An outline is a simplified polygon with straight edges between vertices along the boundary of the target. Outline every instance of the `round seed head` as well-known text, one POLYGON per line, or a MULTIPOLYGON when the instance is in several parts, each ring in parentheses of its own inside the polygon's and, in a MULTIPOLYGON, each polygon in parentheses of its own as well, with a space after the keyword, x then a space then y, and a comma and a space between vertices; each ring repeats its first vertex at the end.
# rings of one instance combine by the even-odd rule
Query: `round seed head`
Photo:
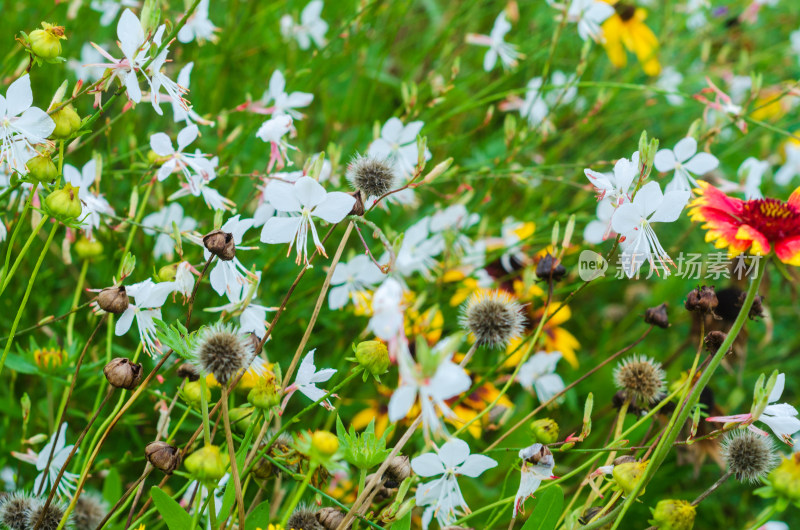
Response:
POLYGON ((102 497, 92 493, 82 493, 77 500, 72 516, 72 518, 75 530, 95 530, 103 519, 106 513, 108 507, 102 497))
POLYGON ((39 501, 22 492, 16 492, 6 496, 0 500, 0 526, 9 528, 11 530, 25 530, 28 526, 28 518, 34 507, 38 505, 39 501))
POLYGON ((286 527, 287 529, 302 530, 327 530, 324 526, 318 522, 315 511, 302 507, 295 510, 289 518, 286 527))
MULTIPOLYGON (((56 530, 66 511, 65 505, 58 501, 54 500, 45 510, 44 502, 38 501, 30 512, 28 518, 28 528, 35 528, 38 522, 41 518, 41 525, 38 527, 42 530, 56 530)), ((66 526, 71 527, 71 515, 66 526)))
POLYGON ((780 459, 776 452, 772 441, 768 436, 764 436, 745 429, 738 429, 726 436, 722 444, 722 454, 730 471, 734 473, 738 481, 755 483, 759 482, 761 478, 766 476, 778 463, 780 459))
POLYGON ((635 406, 644 407, 656 402, 666 387, 665 382, 665 373, 660 363, 644 355, 633 355, 623 360, 614 370, 614 378, 616 386, 625 393, 625 397, 635 406))
POLYGON ((462 312, 461 321, 462 326, 470 331, 476 342, 480 345, 503 348, 512 340, 519 337, 523 329, 525 318, 522 312, 522 306, 518 303, 508 294, 502 291, 496 291, 488 293, 480 291, 472 296, 466 304, 462 312))
POLYGON ((246 334, 242 334, 234 326, 218 323, 205 329, 199 338, 196 347, 197 360, 204 372, 213 374, 215 378, 220 384, 225 385, 241 370, 247 367, 254 357, 254 350, 253 343, 246 334))
POLYGON ((395 174, 391 164, 384 160, 369 156, 357 155, 351 161, 347 168, 346 177, 353 188, 362 192, 366 198, 373 197, 379 197, 394 189, 395 181, 395 174))

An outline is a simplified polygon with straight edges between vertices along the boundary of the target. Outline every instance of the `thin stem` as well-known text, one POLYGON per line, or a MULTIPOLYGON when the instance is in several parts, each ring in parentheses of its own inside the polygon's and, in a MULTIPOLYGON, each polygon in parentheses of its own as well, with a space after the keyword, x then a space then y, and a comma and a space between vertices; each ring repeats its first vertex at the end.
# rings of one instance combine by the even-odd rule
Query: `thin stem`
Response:
POLYGON ((243 530, 245 530, 245 510, 241 484, 235 448, 233 441, 230 423, 228 407, 228 387, 222 384, 222 413, 225 433, 228 449, 228 454, 230 455, 231 473, 234 483, 236 501, 238 506, 239 522, 239 527, 243 530))
POLYGON ((32 243, 49 217, 45 214, 29 236, 15 260, 10 270, 4 269, 6 272, 3 277, 2 285, 0 288, 0 294, 2 294, 10 283, 10 282, 32 243))
POLYGON ((203 435, 204 445, 207 446, 211 445, 211 435, 207 393, 208 389, 205 377, 201 376, 198 380, 200 384, 201 389, 200 393, 202 422, 203 435))
MULTIPOLYGON (((3 285, 5 285, 8 273, 11 253, 13 248, 13 245, 31 206, 32 201, 39 184, 37 180, 34 184, 24 205, 23 210, 18 219, 15 227, 8 241, 6 249, 6 254, 2 271, 3 273, 3 285)), ((25 253, 21 252, 20 257, 25 253)), ((0 289, 1 294, 3 289, 0 289)))
POLYGON ((281 521, 281 527, 286 529, 289 518, 297 505, 298 505, 310 481, 313 474, 319 465, 313 462, 309 466, 309 468, 302 482, 298 487, 293 497, 287 506, 283 517, 281 521))
POLYGON ((108 522, 119 508, 123 505, 130 495, 146 478, 152 470, 152 467, 141 475, 116 502, 96 528, 96 530, 101 530, 108 522))
POLYGON ((74 293, 68 320, 67 322, 66 339, 67 345, 71 345, 73 341, 73 335, 75 319, 75 311, 78 306, 78 303, 80 299, 80 295, 84 285, 88 269, 89 260, 84 260, 81 266, 79 277, 74 293))
POLYGON ((712 493, 727 480, 733 474, 732 471, 728 470, 711 486, 694 500, 691 504, 692 506, 696 506, 706 498, 712 493))

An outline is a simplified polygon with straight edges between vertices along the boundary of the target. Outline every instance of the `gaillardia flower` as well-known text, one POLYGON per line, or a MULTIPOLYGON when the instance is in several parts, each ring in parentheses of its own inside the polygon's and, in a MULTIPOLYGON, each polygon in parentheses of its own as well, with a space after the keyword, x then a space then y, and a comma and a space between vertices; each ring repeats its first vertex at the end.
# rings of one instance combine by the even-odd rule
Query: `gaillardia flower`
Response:
POLYGON ((766 256, 773 250, 780 261, 790 265, 800 266, 800 188, 796 189, 786 202, 771 198, 744 200, 728 196, 715 187, 701 180, 695 192, 699 196, 690 203, 689 216, 694 221, 703 222, 703 228, 707 230, 705 238, 707 242, 714 241, 715 248, 728 248, 730 256, 735 256, 749 250, 751 254, 766 256))

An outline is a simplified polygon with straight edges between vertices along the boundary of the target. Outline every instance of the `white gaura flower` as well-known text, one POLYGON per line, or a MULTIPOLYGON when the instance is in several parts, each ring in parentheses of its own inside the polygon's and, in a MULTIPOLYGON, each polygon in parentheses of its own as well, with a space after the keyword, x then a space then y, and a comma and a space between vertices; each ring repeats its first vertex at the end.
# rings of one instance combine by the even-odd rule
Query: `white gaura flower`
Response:
POLYGON ((611 221, 615 208, 610 199, 604 199, 598 202, 596 210, 596 215, 597 219, 590 221, 586 226, 584 232, 584 240, 593 244, 597 244, 601 243, 611 235, 609 231, 611 221))
POLYGON ((779 168, 775 175, 775 183, 782 186, 788 185, 794 177, 800 174, 800 144, 789 142, 784 143, 784 150, 786 159, 784 165, 779 168))
POLYGON ((551 451, 545 446, 539 443, 536 443, 519 451, 519 456, 522 460, 521 475, 520 485, 516 495, 513 510, 513 517, 516 518, 519 512, 524 512, 523 505, 526 499, 533 496, 541 483, 541 481, 556 478, 553 474, 554 464, 554 459, 551 451))
POLYGON ((325 47, 326 43, 325 35, 328 28, 327 22, 321 18, 321 14, 324 4, 322 0, 312 0, 305 7, 301 13, 299 24, 295 22, 291 15, 284 15, 280 20, 280 27, 282 35, 287 39, 293 38, 297 41, 300 48, 306 50, 310 48, 312 41, 319 48, 325 47))
POLYGON ((522 386, 530 391, 535 391, 537 397, 541 403, 545 403, 564 389, 565 385, 561 377, 555 372, 557 363, 562 357, 561 352, 551 352, 539 351, 521 366, 518 376, 518 380, 522 386))
MULTIPOLYGON (((655 86, 665 91, 676 92, 678 91, 683 80, 683 75, 676 69, 672 66, 668 66, 663 68, 661 73, 655 83, 655 86)), ((683 104, 684 98, 682 95, 675 93, 669 93, 664 96, 668 103, 673 106, 677 106, 683 104)))
POLYGON ((194 12, 189 18, 183 28, 178 32, 177 39, 182 43, 189 43, 195 40, 200 44, 206 41, 216 42, 218 40, 215 32, 219 29, 209 20, 209 6, 210 0, 200 0, 194 12))
POLYGON ((709 153, 703 152, 697 153, 697 141, 691 137, 687 137, 680 140, 673 149, 662 149, 657 152, 654 159, 654 167, 661 172, 667 172, 674 171, 674 178, 665 188, 666 192, 675 191, 690 191, 698 184, 693 176, 701 176, 717 168, 719 163, 717 158, 709 153))
POLYGON ((173 259, 175 242, 171 236, 174 222, 180 233, 185 233, 193 231, 198 225, 197 221, 188 216, 184 216, 184 211, 181 205, 177 203, 172 203, 157 212, 152 213, 146 216, 142 219, 142 223, 144 232, 149 235, 157 234, 156 241, 153 251, 153 257, 158 258, 164 257, 168 260, 173 259), (169 233, 159 232, 147 227, 159 228, 167 231, 169 233))
POLYGON ((416 505, 426 506, 422 519, 423 528, 427 529, 434 515, 442 528, 453 524, 458 517, 471 512, 463 497, 457 479, 458 475, 476 478, 484 472, 497 466, 497 462, 492 458, 482 455, 471 455, 469 445, 462 440, 454 438, 443 444, 437 452, 426 453, 414 458, 411 462, 412 469, 419 477, 433 477, 442 475, 436 479, 418 486, 416 493, 416 505))
POLYGON ((761 183, 764 175, 770 168, 770 163, 765 160, 760 160, 754 157, 749 157, 742 162, 737 171, 737 175, 742 183, 745 194, 745 198, 748 200, 764 198, 760 190, 761 183))
MULTIPOLYGON (((401 176, 408 177, 413 174, 418 161, 417 137, 425 123, 421 121, 413 121, 406 125, 398 118, 392 117, 381 127, 381 136, 369 145, 368 155, 390 161, 401 176)), ((426 149, 424 156, 426 160, 430 160, 432 154, 426 149)))
POLYGON ((387 278, 376 290, 371 300, 372 310, 372 315, 367 328, 378 337, 387 342, 391 361, 397 357, 398 349, 407 346, 404 325, 404 288, 395 278, 387 278))
POLYGON ((164 133, 153 134, 150 138, 151 149, 158 155, 165 158, 157 174, 158 181, 163 181, 172 173, 180 171, 189 182, 191 174, 195 174, 209 180, 216 175, 212 165, 204 155, 200 155, 183 152, 198 136, 199 132, 197 125, 190 124, 179 132, 177 138, 177 149, 174 148, 169 136, 164 133))
POLYGON ((500 109, 504 111, 518 110, 521 116, 527 120, 529 127, 533 128, 544 123, 548 129, 553 128, 552 123, 546 120, 551 106, 573 103, 577 95, 574 74, 569 76, 560 71, 554 71, 548 84, 553 88, 543 95, 541 91, 543 81, 541 77, 535 77, 529 80, 526 86, 526 92, 524 100, 516 96, 511 96, 505 101, 500 104, 500 109))
POLYGON ((629 278, 633 277, 645 261, 650 263, 652 269, 657 261, 665 275, 669 275, 668 265, 674 263, 661 245, 651 225, 658 222, 669 223, 677 220, 690 197, 690 191, 669 191, 663 195, 657 182, 652 181, 641 187, 633 200, 619 207, 612 218, 612 226, 615 231, 623 236, 622 245, 621 266, 629 278))
POLYGON ((324 188, 311 177, 305 176, 300 178, 293 184, 274 181, 267 191, 267 198, 276 210, 294 215, 287 217, 272 217, 265 223, 261 233, 261 241, 270 244, 282 244, 289 243, 289 253, 291 253, 292 246, 296 244, 297 260, 298 265, 302 262, 308 264, 307 242, 309 231, 316 247, 322 255, 327 256, 318 235, 312 216, 330 223, 338 223, 349 213, 355 203, 355 199, 349 194, 341 192, 326 192, 324 188))
POLYGON ((226 292, 230 303, 220 306, 207 308, 206 311, 215 312, 222 312, 239 317, 239 328, 242 333, 254 333, 260 340, 266 333, 266 315, 268 311, 276 311, 276 307, 267 307, 257 304, 253 300, 261 279, 261 271, 257 271, 254 278, 249 277, 247 283, 240 285, 240 289, 232 289, 226 292))
POLYGON ((329 293, 329 309, 336 310, 342 308, 351 300, 358 307, 365 308, 366 302, 366 290, 381 282, 386 276, 367 255, 361 254, 356 256, 346 263, 339 263, 336 267, 331 278, 331 287, 329 293))
POLYGON ((277 169, 281 169, 289 162, 287 154, 287 149, 297 149, 282 138, 292 129, 293 123, 291 116, 287 115, 278 115, 264 122, 256 132, 256 136, 265 142, 270 144, 270 157, 268 165, 268 172, 271 172, 273 167, 277 165, 277 169))
POLYGON ((174 200, 181 197, 191 195, 197 197, 202 197, 207 206, 214 210, 230 210, 235 204, 233 201, 225 197, 218 191, 210 186, 211 182, 216 179, 216 168, 218 165, 218 157, 214 157, 209 160, 205 156, 200 150, 196 150, 194 156, 196 163, 202 167, 203 174, 190 174, 185 183, 181 183, 181 189, 168 196, 168 200, 174 200))
MULTIPOLYGON (((169 52, 169 47, 167 44, 154 59, 148 69, 151 75, 151 102, 157 114, 162 115, 163 113, 160 107, 162 95, 160 94, 162 86, 167 93, 167 99, 173 104, 177 103, 188 111, 189 107, 189 102, 182 97, 188 92, 188 88, 180 85, 171 79, 161 71, 167 60, 167 56, 169 52)), ((153 42, 156 48, 161 47, 163 34, 166 28, 166 25, 161 25, 157 30, 153 38, 153 42)))
POLYGON ((93 63, 97 63, 103 60, 103 56, 89 43, 84 43, 81 48, 80 59, 68 59, 67 65, 75 74, 78 79, 89 83, 97 81, 102 78, 103 70, 97 67, 87 66, 93 63))
MULTIPOLYGON (((401 349, 397 358, 400 377, 399 386, 390 399, 388 410, 389 420, 394 422, 405 418, 418 398, 421 411, 423 428, 426 435, 447 436, 447 432, 439 417, 442 416, 458 422, 462 421, 450 408, 445 401, 469 390, 472 380, 463 368, 451 360, 454 349, 455 338, 443 339, 428 355, 432 358, 423 366, 414 361, 407 349, 401 349)), ((417 351, 418 356, 422 353, 417 351)))
POLYGON ((515 67, 518 63, 519 53, 514 45, 509 44, 504 41, 505 35, 511 30, 511 25, 503 11, 496 18, 492 29, 490 35, 470 34, 466 35, 466 43, 489 47, 489 49, 484 56, 483 67, 486 72, 490 71, 494 68, 499 57, 502 65, 504 69, 515 67))
MULTIPOLYGON (((337 371, 336 369, 324 369, 317 371, 314 361, 314 356, 315 350, 311 350, 303 359, 298 369, 294 383, 286 388, 286 394, 281 407, 282 412, 285 408, 287 403, 293 394, 298 391, 304 395, 312 401, 317 401, 324 397, 327 393, 326 391, 317 387, 316 384, 328 381, 337 371)), ((329 410, 335 410, 330 401, 327 399, 319 404, 329 410)), ((333 393, 331 397, 336 397, 333 393)))
MULTIPOLYGON (((597 0, 567 0, 566 3, 569 7, 566 13, 567 22, 577 23, 577 29, 580 37, 584 42, 590 38, 596 42, 604 42, 604 38, 601 24, 614 13, 614 8, 607 3, 597 0)), ((564 5, 555 3, 551 0, 547 0, 551 5, 563 9, 564 5)))
POLYGON ((148 60, 148 53, 144 31, 138 17, 129 9, 125 9, 118 23, 117 28, 118 43, 123 55, 123 59, 116 59, 96 44, 92 44, 100 54, 111 62, 107 63, 94 64, 85 66, 99 66, 113 70, 113 77, 117 78, 126 88, 128 98, 135 103, 139 103, 143 97, 139 85, 138 75, 141 74, 151 86, 151 81, 141 69, 148 60))
POLYGON ((183 295, 185 299, 191 295, 194 285, 194 274, 199 274, 193 266, 185 261, 180 261, 176 269, 174 283, 174 292, 177 292, 183 295))
POLYGON ((64 164, 63 169, 63 174, 64 180, 73 186, 79 188, 79 198, 83 205, 83 209, 80 220, 81 225, 86 233, 87 237, 91 238, 93 230, 99 228, 101 216, 101 214, 112 214, 115 212, 108 202, 101 194, 90 191, 90 187, 100 178, 97 174, 95 160, 93 159, 84 165, 80 171, 70 164, 64 164))
MULTIPOLYGON (((178 101, 174 101, 170 98, 169 100, 172 106, 173 112, 173 118, 176 123, 185 122, 187 126, 193 123, 198 123, 202 125, 208 125, 213 127, 216 123, 205 119, 193 110, 191 106, 187 108, 184 104, 185 100, 178 101)), ((177 84, 182 87, 189 89, 190 83, 190 77, 195 63, 189 61, 180 71, 177 78, 177 84)))
MULTIPOLYGON (((219 295, 234 293, 248 282, 247 278, 252 278, 251 274, 239 260, 236 255, 232 260, 225 261, 220 259, 216 259, 216 264, 209 275, 209 280, 212 287, 219 295)), ((237 252, 241 250, 246 250, 253 247, 241 247, 243 236, 253 225, 253 219, 240 219, 240 214, 230 218, 220 228, 223 232, 230 233, 233 237, 237 252)), ((211 253, 204 248, 204 257, 206 261, 211 258, 211 253)))
POLYGON ((639 154, 637 150, 632 156, 631 159, 621 158, 616 162, 612 173, 602 173, 588 168, 584 169, 584 173, 594 188, 597 194, 598 201, 608 198, 616 208, 631 199, 629 194, 631 185, 639 173, 639 154))
MULTIPOLYGON (((417 271, 426 277, 430 277, 430 270, 436 263, 434 257, 444 251, 444 240, 440 237, 431 237, 430 228, 430 218, 424 217, 405 231, 400 249, 396 254, 395 270, 401 277, 408 277, 417 271)), ((381 260, 386 261, 386 256, 381 260)))
POLYGON ((154 319, 161 319, 161 308, 166 301, 168 296, 175 290, 175 282, 164 282, 156 283, 148 279, 142 282, 126 287, 128 296, 133 299, 126 310, 120 315, 115 327, 115 334, 120 337, 128 332, 134 320, 136 321, 139 337, 144 350, 148 355, 152 356, 156 353, 161 353, 160 346, 156 336, 156 330, 154 319))
POLYGON ((11 170, 24 174, 28 173, 26 163, 37 154, 33 146, 42 143, 48 143, 47 138, 53 131, 55 127, 54 121, 41 109, 33 106, 33 97, 29 75, 25 74, 13 82, 8 88, 5 97, 0 96, 0 163, 5 162, 11 170))
POLYGON ((136 7, 140 4, 135 0, 92 0, 90 5, 91 9, 100 13, 101 13, 100 22, 101 26, 108 26, 115 20, 119 12, 122 7, 136 7))
MULTIPOLYGON (((295 109, 306 107, 314 100, 314 95, 310 93, 298 92, 287 93, 285 77, 280 70, 275 70, 270 78, 268 91, 262 96, 260 104, 261 113, 267 113, 276 116, 286 114, 290 115, 293 119, 302 120, 305 116, 295 109)), ((259 112, 256 108, 251 107, 252 112, 259 112)))
MULTIPOLYGON (((57 441, 55 432, 51 437, 48 443, 37 453, 29 449, 26 453, 11 452, 13 456, 25 462, 35 465, 40 474, 35 478, 33 493, 41 491, 46 496, 75 445, 66 446, 66 435, 67 425, 65 421, 58 432, 57 441), (47 465, 52 450, 53 456, 49 466, 47 465), (52 445, 56 442, 54 452, 52 445)), ((65 471, 56 490, 59 497, 67 497, 72 495, 77 487, 78 475, 65 471)))

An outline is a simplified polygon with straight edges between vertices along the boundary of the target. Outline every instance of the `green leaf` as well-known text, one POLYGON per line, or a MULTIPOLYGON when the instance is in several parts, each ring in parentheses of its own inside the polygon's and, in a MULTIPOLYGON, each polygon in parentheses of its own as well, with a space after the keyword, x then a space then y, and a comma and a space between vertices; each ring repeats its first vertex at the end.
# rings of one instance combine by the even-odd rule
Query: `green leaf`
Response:
POLYGON ((268 501, 264 501, 255 508, 246 518, 246 528, 267 528, 269 524, 270 506, 268 501))
POLYGON ((156 334, 160 342, 174 351, 177 355, 186 360, 192 358, 191 338, 185 326, 178 321, 174 324, 170 324, 158 319, 153 319, 156 326, 156 334))
POLYGON ((104 499, 112 506, 122 495, 122 481, 119 472, 116 467, 111 467, 107 475, 103 484, 102 494, 104 499))
POLYGON ((159 513, 167 525, 169 530, 185 530, 191 527, 191 516, 173 499, 157 486, 153 486, 150 490, 150 494, 159 513))
POLYGON ((391 529, 394 530, 410 530, 411 524, 411 518, 412 512, 408 512, 403 518, 392 524, 391 529))
POLYGON ((537 503, 532 513, 523 526, 521 530, 555 530, 562 510, 564 500, 564 496, 563 492, 559 486, 555 485, 544 489, 536 495, 537 503))

